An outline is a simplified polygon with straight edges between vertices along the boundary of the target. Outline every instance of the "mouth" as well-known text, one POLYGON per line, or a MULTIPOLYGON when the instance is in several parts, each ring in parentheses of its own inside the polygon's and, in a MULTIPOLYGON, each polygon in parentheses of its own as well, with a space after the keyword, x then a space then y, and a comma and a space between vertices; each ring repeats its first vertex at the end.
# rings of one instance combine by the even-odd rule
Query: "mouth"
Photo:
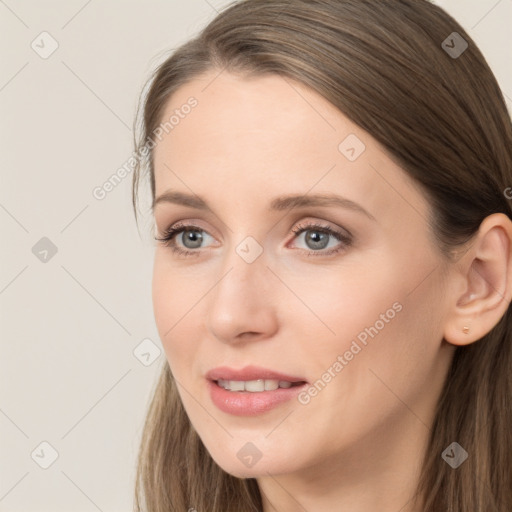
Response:
POLYGON ((211 399, 214 405, 225 413, 240 416, 253 416, 265 413, 287 402, 291 402, 308 384, 305 379, 288 375, 260 367, 248 366, 240 370, 224 367, 213 369, 206 374, 211 399))
POLYGON ((301 386, 307 382, 303 381, 295 381, 293 382, 285 380, 267 379, 260 379, 244 381, 242 380, 229 380, 219 379, 213 381, 216 385, 228 391, 257 393, 267 391, 273 391, 279 389, 279 388, 288 389, 295 386, 301 386))

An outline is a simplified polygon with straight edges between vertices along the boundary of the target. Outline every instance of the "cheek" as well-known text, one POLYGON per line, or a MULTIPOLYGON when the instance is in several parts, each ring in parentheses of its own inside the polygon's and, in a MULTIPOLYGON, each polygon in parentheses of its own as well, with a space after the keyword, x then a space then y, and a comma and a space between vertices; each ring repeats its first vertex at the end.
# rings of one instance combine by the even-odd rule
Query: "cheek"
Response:
POLYGON ((368 261, 364 268, 357 267, 357 262, 348 261, 337 268, 319 268, 302 273, 296 272, 284 276, 284 280, 290 283, 300 301, 293 299, 294 308, 283 308, 283 312, 288 312, 290 325, 298 322, 304 326, 316 329, 317 337, 322 336, 325 341, 321 347, 328 347, 332 350, 342 350, 356 336, 376 323, 379 331, 388 325, 384 320, 394 320, 400 305, 395 305, 405 294, 403 279, 396 277, 399 272, 395 262, 383 262, 381 257, 378 261, 368 261), (383 321, 381 315, 386 317, 383 321))
MULTIPOLYGON (((354 308, 349 312, 350 324, 355 330, 345 344, 355 341, 362 348, 354 357, 347 353, 352 359, 343 370, 347 396, 357 397, 358 404, 365 404, 359 413, 364 414, 365 409, 372 411, 376 418, 385 418, 393 411, 398 411, 405 407, 410 407, 419 418, 427 419, 432 402, 442 381, 443 359, 440 354, 442 335, 441 321, 442 309, 442 301, 439 295, 440 285, 433 276, 432 281, 426 281, 411 293, 414 286, 409 285, 381 290, 380 294, 377 287, 375 301, 368 305, 368 310, 372 313, 363 315, 354 308), (375 309, 374 304, 381 305, 375 309)), ((359 405, 352 403, 353 408, 359 405)))
POLYGON ((179 370, 179 366, 192 356, 194 345, 194 333, 197 333, 197 322, 194 322, 194 308, 208 290, 207 285, 198 280, 191 279, 189 275, 182 272, 178 267, 170 266, 163 251, 156 250, 153 269, 152 297, 154 316, 157 328, 161 341, 172 371, 179 370))
POLYGON ((370 402, 374 402, 371 396, 392 395, 383 382, 408 394, 416 383, 424 381, 433 370, 442 336, 440 319, 442 304, 439 296, 440 284, 435 275, 422 282, 427 272, 424 268, 413 268, 402 265, 394 258, 384 259, 382 254, 374 264, 365 266, 364 272, 356 268, 338 273, 338 279, 333 271, 329 279, 311 275, 296 283, 298 294, 317 316, 318 320, 304 310, 299 315, 297 310, 289 312, 285 323, 299 325, 302 355, 312 366, 314 377, 329 380, 328 370, 337 375, 343 374, 345 378, 333 379, 332 392, 338 386, 349 387, 347 395, 361 398, 364 394, 370 402))
POLYGON ((316 344, 313 351, 311 344, 301 355, 314 368, 313 390, 302 396, 303 413, 309 424, 305 428, 312 432, 319 431, 325 428, 333 433, 318 439, 318 450, 323 453, 345 448, 371 431, 383 425, 390 425, 391 430, 400 416, 405 415, 411 422, 427 421, 442 380, 442 368, 439 364, 439 334, 435 327, 437 312, 435 308, 425 307, 426 289, 410 295, 408 289, 395 288, 390 294, 388 289, 375 286, 371 299, 356 304, 347 302, 337 316, 327 320, 338 336, 325 336, 316 344), (339 435, 336 425, 344 425, 343 433, 339 435))

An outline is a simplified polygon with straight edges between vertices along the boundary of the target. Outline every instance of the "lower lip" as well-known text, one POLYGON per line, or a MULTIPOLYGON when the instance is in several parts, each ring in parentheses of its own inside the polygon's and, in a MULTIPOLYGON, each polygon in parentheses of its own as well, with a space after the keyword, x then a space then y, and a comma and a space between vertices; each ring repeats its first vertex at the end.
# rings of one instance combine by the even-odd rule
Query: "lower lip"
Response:
POLYGON ((280 388, 271 391, 255 392, 251 392, 229 391, 219 386, 213 381, 208 381, 210 396, 213 403, 222 411, 229 414, 241 416, 255 416, 266 412, 276 407, 281 404, 290 400, 297 396, 307 385, 306 383, 288 388, 280 388))

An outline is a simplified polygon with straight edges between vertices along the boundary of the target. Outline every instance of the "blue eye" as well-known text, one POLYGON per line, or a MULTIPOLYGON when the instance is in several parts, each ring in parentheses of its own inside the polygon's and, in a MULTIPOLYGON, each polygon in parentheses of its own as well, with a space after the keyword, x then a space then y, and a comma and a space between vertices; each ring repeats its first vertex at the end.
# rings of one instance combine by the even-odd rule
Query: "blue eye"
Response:
MULTIPOLYGON (((335 230, 328 226, 312 223, 309 224, 296 226, 292 231, 295 235, 295 240, 301 237, 303 233, 308 234, 304 238, 305 243, 308 244, 310 250, 305 249, 308 256, 327 256, 341 251, 351 245, 352 239, 350 235, 335 230), (330 239, 336 239, 339 243, 334 247, 329 247, 329 243, 330 239)), ((170 247, 174 253, 185 256, 199 256, 202 242, 208 237, 214 238, 198 226, 179 224, 166 230, 161 238, 155 237, 155 240, 162 242, 165 246, 170 247), (181 247, 176 242, 176 238, 183 233, 180 244, 186 248, 181 247)))
POLYGON ((352 239, 349 235, 335 230, 328 226, 314 223, 310 224, 296 226, 292 231, 295 235, 296 240, 305 232, 304 243, 309 244, 309 248, 313 250, 308 253, 308 256, 324 256, 336 253, 351 245, 352 239), (329 239, 334 239, 341 243, 334 247, 329 248, 329 250, 323 250, 328 247, 329 239))
MULTIPOLYGON (((161 241, 166 246, 171 248, 173 252, 181 255, 190 256, 196 256, 200 253, 196 249, 200 248, 197 244, 202 242, 205 238, 202 234, 207 232, 196 226, 179 224, 166 230, 161 238, 155 238, 155 240, 161 241), (182 238, 181 243, 183 244, 185 240, 193 246, 188 248, 194 250, 187 250, 187 245, 184 250, 176 244, 175 238, 182 233, 186 234, 180 238, 182 238)), ((209 234, 206 235, 211 237, 209 234)))

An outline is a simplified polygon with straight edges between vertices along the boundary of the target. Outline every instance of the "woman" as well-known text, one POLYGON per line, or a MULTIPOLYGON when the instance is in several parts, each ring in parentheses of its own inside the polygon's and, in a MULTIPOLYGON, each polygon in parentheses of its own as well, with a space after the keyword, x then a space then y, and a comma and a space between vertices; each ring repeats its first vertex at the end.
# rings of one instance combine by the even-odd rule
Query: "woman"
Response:
POLYGON ((147 416, 139 457, 136 494, 136 510, 219 512, 323 510, 427 512, 512 511, 512 328, 509 304, 512 295, 511 206, 506 190, 512 185, 512 127, 503 96, 482 54, 462 27, 440 8, 424 0, 244 0, 222 11, 197 37, 176 50, 155 72, 143 104, 143 125, 136 147, 142 159, 133 176, 134 207, 137 214, 137 188, 144 168, 150 180, 156 233, 153 291, 154 313, 166 358, 147 416))

